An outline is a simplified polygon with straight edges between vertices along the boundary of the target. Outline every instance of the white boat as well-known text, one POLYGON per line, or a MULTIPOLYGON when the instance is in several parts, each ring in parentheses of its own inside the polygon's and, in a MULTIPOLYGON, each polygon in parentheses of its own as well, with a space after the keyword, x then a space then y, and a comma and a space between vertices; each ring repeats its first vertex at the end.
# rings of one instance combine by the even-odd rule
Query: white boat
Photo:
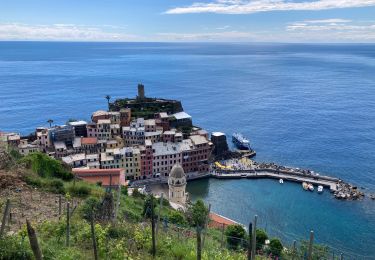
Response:
POLYGON ((321 185, 319 185, 317 191, 319 193, 323 193, 323 186, 321 185))
POLYGON ((304 190, 308 190, 309 185, 305 182, 304 183, 303 181, 302 186, 304 190))
POLYGON ((280 179, 279 182, 281 184, 283 184, 283 179, 280 179))
POLYGON ((310 191, 314 191, 314 186, 312 184, 308 184, 308 188, 310 191))

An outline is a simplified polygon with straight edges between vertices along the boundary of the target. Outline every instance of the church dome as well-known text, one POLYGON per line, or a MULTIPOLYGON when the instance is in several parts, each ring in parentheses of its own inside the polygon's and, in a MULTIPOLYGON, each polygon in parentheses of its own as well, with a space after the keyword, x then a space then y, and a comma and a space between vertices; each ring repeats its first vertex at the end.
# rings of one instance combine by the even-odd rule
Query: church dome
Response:
POLYGON ((173 166, 169 175, 172 178, 181 179, 179 178, 184 178, 185 176, 185 174, 183 168, 182 169, 181 165, 177 164, 173 166))

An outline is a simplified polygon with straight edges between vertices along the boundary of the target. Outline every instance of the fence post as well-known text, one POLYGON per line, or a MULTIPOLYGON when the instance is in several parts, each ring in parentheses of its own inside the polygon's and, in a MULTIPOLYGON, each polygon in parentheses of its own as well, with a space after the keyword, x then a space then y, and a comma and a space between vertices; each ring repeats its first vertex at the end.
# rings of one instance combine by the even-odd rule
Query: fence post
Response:
POLYGON ((251 260, 251 254, 252 250, 251 241, 252 225, 251 221, 249 224, 249 230, 248 228, 249 232, 248 237, 247 254, 247 259, 250 260, 251 260))
POLYGON ((208 211, 208 215, 207 213, 206 219, 204 225, 204 231, 202 241, 202 248, 204 247, 206 234, 207 232, 207 227, 209 219, 209 215, 211 210, 211 204, 209 204, 208 211))
POLYGON ((121 190, 121 184, 119 184, 118 189, 117 200, 115 208, 115 211, 113 216, 113 220, 116 224, 117 220, 117 217, 120 204, 121 190))
POLYGON ((258 216, 256 215, 255 214, 254 218, 252 239, 252 252, 251 257, 252 255, 252 260, 255 260, 256 250, 256 236, 257 220, 258 216))
POLYGON ((69 247, 70 233, 70 202, 67 202, 67 210, 66 219, 67 217, 66 222, 66 246, 69 247))
POLYGON ((62 197, 63 196, 59 195, 59 220, 60 220, 62 212, 62 197))
POLYGON ((159 226, 161 215, 162 208, 163 204, 163 199, 164 193, 161 193, 160 202, 159 206, 158 219, 156 225, 156 237, 158 234, 159 226))
POLYGON ((222 232, 221 241, 221 246, 224 247, 224 232, 225 226, 223 222, 222 224, 222 230, 221 228, 222 232))
POLYGON ((154 200, 153 196, 151 196, 151 219, 152 235, 152 254, 154 258, 156 254, 156 248, 155 231, 155 227, 154 210, 154 203, 153 199, 154 200))
POLYGON ((1 226, 0 233, 0 238, 2 237, 4 232, 7 219, 7 218, 9 215, 10 203, 10 199, 7 199, 5 209, 3 215, 1 226))
POLYGON ((27 231, 29 239, 30 245, 36 260, 42 260, 43 256, 39 246, 36 234, 34 228, 33 228, 28 220, 26 220, 27 227, 27 231))
POLYGON ((197 226, 197 260, 201 260, 202 245, 201 238, 201 227, 197 226))
POLYGON ((308 260, 312 260, 313 243, 314 237, 314 233, 311 229, 310 236, 309 246, 308 255, 308 260))
POLYGON ((91 233, 93 246, 94 254, 94 259, 97 260, 98 260, 97 248, 96 241, 95 231, 94 222, 94 214, 92 209, 90 224, 91 226, 91 233))

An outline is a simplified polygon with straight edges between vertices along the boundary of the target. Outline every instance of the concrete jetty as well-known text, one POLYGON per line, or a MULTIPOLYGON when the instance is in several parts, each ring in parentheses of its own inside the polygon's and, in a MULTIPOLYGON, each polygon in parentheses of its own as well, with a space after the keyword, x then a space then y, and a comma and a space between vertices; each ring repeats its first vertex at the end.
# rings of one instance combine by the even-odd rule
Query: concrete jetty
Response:
POLYGON ((300 182, 298 183, 306 182, 310 183, 314 185, 321 185, 328 188, 332 191, 336 191, 338 187, 337 186, 340 180, 336 178, 332 178, 327 176, 307 175, 304 176, 302 175, 282 172, 278 171, 278 172, 271 169, 264 169, 260 170, 247 171, 233 172, 216 172, 212 174, 212 177, 220 179, 237 179, 241 178, 254 179, 260 178, 281 179, 286 180, 294 182, 300 182))

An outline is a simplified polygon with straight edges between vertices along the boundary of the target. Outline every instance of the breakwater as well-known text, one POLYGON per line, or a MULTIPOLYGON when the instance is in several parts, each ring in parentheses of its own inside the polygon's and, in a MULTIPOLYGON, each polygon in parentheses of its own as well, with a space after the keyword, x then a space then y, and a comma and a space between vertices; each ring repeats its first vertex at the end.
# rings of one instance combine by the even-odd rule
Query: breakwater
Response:
POLYGON ((274 164, 259 164, 255 163, 253 168, 251 169, 222 170, 214 171, 211 176, 218 179, 236 179, 240 178, 255 179, 263 178, 274 179, 281 179, 289 181, 301 183, 306 182, 315 185, 321 185, 324 187, 328 187, 336 199, 353 200, 361 199, 366 195, 356 187, 338 178, 322 175, 309 170, 305 170, 297 168, 291 168, 282 166, 278 166, 274 164))

